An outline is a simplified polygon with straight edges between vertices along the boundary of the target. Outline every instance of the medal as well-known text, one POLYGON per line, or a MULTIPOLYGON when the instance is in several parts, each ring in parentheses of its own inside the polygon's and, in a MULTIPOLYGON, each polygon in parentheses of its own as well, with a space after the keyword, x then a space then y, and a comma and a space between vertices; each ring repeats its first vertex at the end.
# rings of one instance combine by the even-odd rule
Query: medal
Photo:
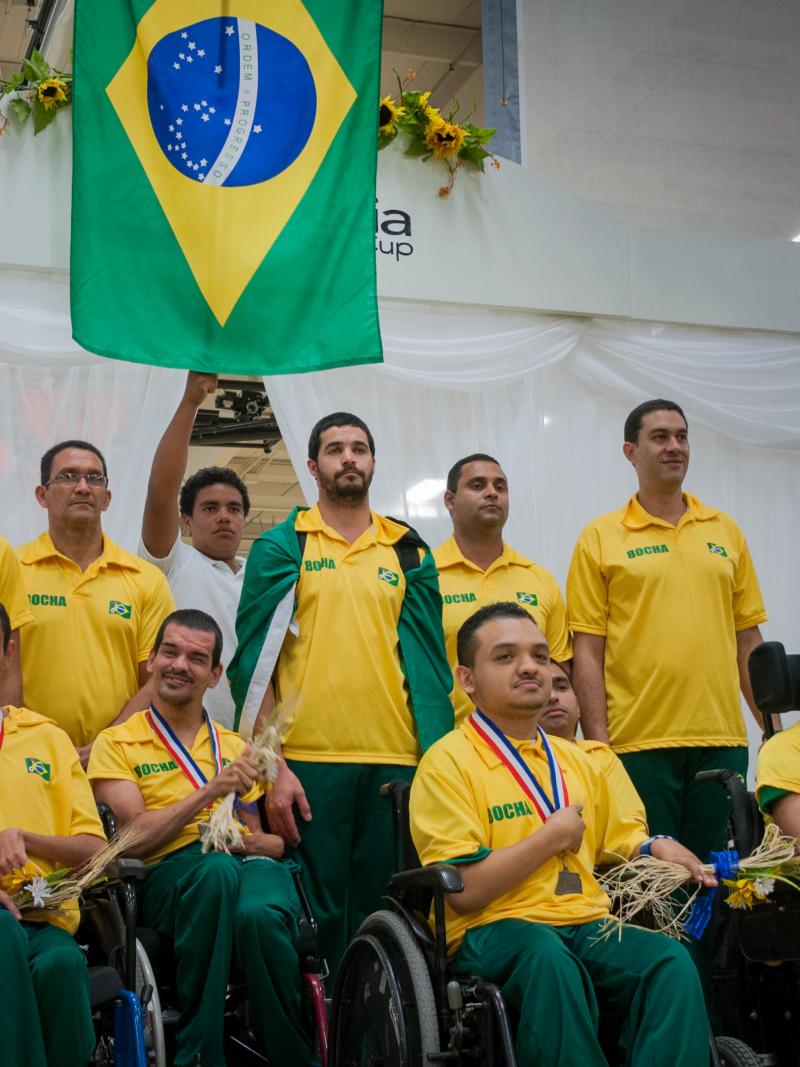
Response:
POLYGON ((566 862, 562 860, 563 866, 558 875, 555 890, 555 895, 573 895, 582 893, 582 884, 580 876, 577 872, 570 871, 566 866, 566 862))

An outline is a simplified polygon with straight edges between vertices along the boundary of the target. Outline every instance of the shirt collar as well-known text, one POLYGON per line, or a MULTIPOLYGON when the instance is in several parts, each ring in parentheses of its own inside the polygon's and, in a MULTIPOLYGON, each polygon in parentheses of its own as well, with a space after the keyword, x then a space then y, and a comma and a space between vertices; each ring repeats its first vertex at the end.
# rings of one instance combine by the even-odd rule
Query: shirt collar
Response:
MULTIPOLYGON (((670 523, 647 512, 640 503, 635 493, 627 503, 623 511, 622 520, 622 525, 631 530, 640 530, 652 526, 664 527, 670 529, 677 528, 670 523)), ((707 521, 715 518, 720 514, 719 510, 707 507, 696 497, 688 493, 682 493, 687 509, 677 525, 692 521, 707 521)))
MULTIPOLYGON (((390 545, 396 543, 407 534, 409 528, 401 523, 370 510, 372 522, 371 529, 362 534, 358 541, 365 537, 367 544, 381 543, 390 545)), ((323 533, 328 537, 346 544, 346 540, 336 531, 325 523, 317 503, 307 509, 299 511, 295 524, 296 530, 308 533, 323 533)))
MULTIPOLYGON (((487 767, 493 769, 501 765, 502 761, 496 754, 483 740, 477 732, 470 724, 467 717, 459 728, 468 740, 487 767)), ((517 750, 524 754, 532 753, 541 751, 541 743, 537 734, 536 738, 520 742, 515 739, 511 742, 517 750)))
MULTIPOLYGON (((465 566, 480 571, 479 567, 464 556, 459 547, 454 534, 435 550, 437 568, 441 570, 456 566, 465 566)), ((533 566, 532 562, 520 554, 504 541, 503 550, 500 557, 493 561, 489 569, 512 565, 527 566, 533 566)))

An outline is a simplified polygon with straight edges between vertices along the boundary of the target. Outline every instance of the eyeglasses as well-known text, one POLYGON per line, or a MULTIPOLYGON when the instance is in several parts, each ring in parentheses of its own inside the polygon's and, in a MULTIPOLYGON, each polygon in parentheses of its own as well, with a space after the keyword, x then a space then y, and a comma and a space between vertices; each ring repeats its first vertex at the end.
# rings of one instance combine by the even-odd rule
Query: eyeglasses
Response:
POLYGON ((70 486, 76 486, 84 479, 88 487, 93 488, 98 488, 105 487, 108 481, 107 476, 103 474, 92 472, 85 474, 73 471, 64 471, 59 473, 47 482, 43 484, 48 487, 54 484, 70 486))

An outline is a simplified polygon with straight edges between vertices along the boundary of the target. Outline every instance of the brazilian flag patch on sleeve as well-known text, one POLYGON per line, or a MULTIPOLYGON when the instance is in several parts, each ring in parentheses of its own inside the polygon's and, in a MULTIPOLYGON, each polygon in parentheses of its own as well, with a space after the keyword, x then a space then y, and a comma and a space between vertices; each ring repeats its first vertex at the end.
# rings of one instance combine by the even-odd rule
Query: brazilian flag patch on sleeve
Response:
POLYGON ((131 604, 126 604, 114 600, 110 600, 108 610, 110 614, 114 614, 125 619, 131 619, 132 609, 131 604))
POLYGON ((395 572, 383 567, 378 567, 378 580, 384 582, 392 586, 398 586, 399 582, 399 575, 395 572))
POLYGON ((26 769, 28 773, 37 775, 42 778, 45 782, 50 782, 51 778, 51 765, 38 758, 32 757, 26 757, 25 760, 26 769))

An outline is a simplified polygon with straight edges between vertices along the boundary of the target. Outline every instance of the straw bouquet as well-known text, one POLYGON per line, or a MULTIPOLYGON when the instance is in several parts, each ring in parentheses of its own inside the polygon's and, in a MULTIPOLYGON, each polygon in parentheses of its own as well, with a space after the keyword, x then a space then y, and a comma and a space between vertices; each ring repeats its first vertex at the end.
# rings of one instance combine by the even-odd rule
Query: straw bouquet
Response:
POLYGON ((87 862, 75 868, 58 870, 46 875, 32 862, 0 879, 0 887, 6 892, 23 915, 42 911, 53 912, 82 896, 86 891, 109 880, 108 869, 118 857, 140 842, 143 834, 132 825, 121 830, 116 837, 99 851, 87 862))
MULTIPOLYGON (((682 865, 646 856, 639 856, 613 868, 598 879, 611 901, 613 913, 607 921, 604 938, 620 932, 624 925, 634 925, 647 914, 648 926, 676 939, 699 938, 707 925, 718 889, 711 889, 701 896, 702 885, 689 886, 691 875, 682 865)), ((794 838, 783 835, 775 824, 769 824, 761 843, 751 855, 742 859, 733 851, 712 853, 712 863, 702 865, 702 870, 716 875, 720 883, 728 889, 726 904, 735 909, 752 908, 755 903, 768 902, 777 881, 800 891, 800 858, 795 853, 797 843, 794 838)))
MULTIPOLYGON (((237 793, 231 792, 225 796, 212 813, 208 822, 202 829, 201 835, 203 852, 216 851, 230 852, 243 850, 242 824, 236 817, 237 793)), ((290 724, 290 718, 281 710, 275 714, 252 739, 250 756, 258 766, 260 783, 271 784, 277 778, 279 762, 278 750, 290 724)))

